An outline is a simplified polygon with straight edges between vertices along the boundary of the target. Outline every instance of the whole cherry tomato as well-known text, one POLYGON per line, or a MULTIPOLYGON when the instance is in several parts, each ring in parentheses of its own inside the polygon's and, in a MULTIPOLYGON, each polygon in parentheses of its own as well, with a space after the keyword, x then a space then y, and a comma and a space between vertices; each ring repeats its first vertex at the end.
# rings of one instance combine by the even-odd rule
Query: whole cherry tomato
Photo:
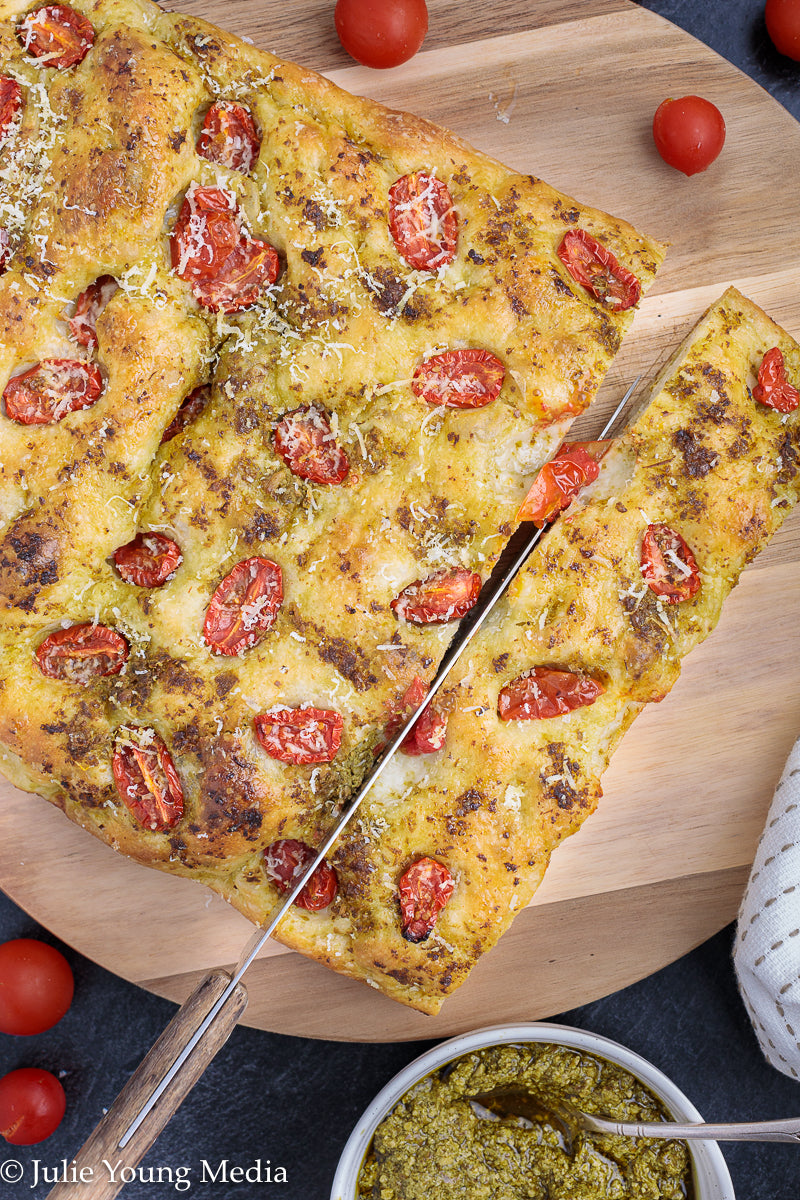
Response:
POLYGON ((399 880, 398 889, 402 920, 402 935, 408 942, 417 943, 427 939, 434 927, 442 910, 452 896, 455 886, 451 873, 443 864, 430 857, 423 857, 412 864, 399 880))
POLYGON ((53 1133, 63 1118, 66 1105, 64 1090, 58 1079, 49 1072, 38 1068, 22 1068, 11 1072, 0 1079, 0 1133, 10 1145, 30 1145, 43 1141, 53 1133))
POLYGON ((688 176, 706 170, 717 157, 723 148, 726 132, 725 122, 719 109, 711 102, 701 97, 691 95, 677 99, 666 99, 657 109, 653 119, 653 136, 657 150, 666 163, 688 176))
POLYGON ((770 37, 778 52, 800 62, 800 0, 767 0, 765 8, 765 22, 770 37))
POLYGON ((27 1036, 39 1034, 49 1029, 63 1017, 69 1008, 73 998, 74 982, 71 969, 66 959, 57 949, 36 939, 18 938, 0 945, 0 1031, 7 1034, 27 1036))
POLYGON ((337 33, 344 49, 356 60, 366 66, 379 69, 394 67, 410 59, 420 50, 428 28, 428 12, 425 0, 337 0, 334 19, 337 33))

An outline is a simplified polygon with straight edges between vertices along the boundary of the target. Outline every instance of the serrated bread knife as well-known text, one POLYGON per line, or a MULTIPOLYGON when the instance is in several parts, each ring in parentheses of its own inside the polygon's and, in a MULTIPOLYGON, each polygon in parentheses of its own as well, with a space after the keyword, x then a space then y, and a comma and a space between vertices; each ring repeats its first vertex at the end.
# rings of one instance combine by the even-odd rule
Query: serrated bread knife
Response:
MULTIPOLYGON (((49 1193, 47 1200, 111 1200, 133 1176, 133 1171, 232 1032, 247 1004, 247 994, 241 979, 266 942, 328 854, 413 727, 522 568, 544 532, 544 526, 527 539, 508 567, 501 561, 483 589, 477 606, 463 619, 457 635, 442 660, 426 696, 390 741, 314 857, 273 911, 267 923, 255 930, 232 973, 220 970, 210 973, 185 1001, 122 1090, 116 1100, 49 1193)), ((639 376, 627 391, 597 438, 608 436, 639 382, 639 376)))

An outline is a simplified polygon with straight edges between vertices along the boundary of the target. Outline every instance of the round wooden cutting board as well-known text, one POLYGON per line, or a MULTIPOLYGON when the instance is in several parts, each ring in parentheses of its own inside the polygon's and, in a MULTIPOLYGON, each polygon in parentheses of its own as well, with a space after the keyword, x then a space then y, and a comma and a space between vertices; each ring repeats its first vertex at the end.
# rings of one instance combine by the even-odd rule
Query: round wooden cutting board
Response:
MULTIPOLYGON (((666 261, 583 428, 596 430, 629 381, 643 371, 650 376, 708 304, 733 282, 797 337, 800 333, 800 200, 796 186, 800 126, 761 89, 708 49, 660 18, 623 0, 500 0, 489 6, 469 0, 429 0, 431 27, 423 54, 386 74, 351 65, 334 38, 331 0, 184 0, 166 5, 208 18, 268 49, 321 70, 347 89, 443 123, 494 156, 671 244, 666 261), (727 142, 721 158, 705 173, 688 180, 662 163, 651 144, 650 119, 662 98, 698 92, 717 103, 727 120, 727 142)), ((800 723, 797 664, 800 660, 800 515, 794 514, 731 596, 719 628, 687 661, 682 678, 667 699, 644 713, 627 736, 604 779, 605 798, 583 830, 558 851, 534 903, 436 1018, 425 1017, 276 945, 248 973, 248 1024, 281 1032, 340 1039, 381 1040, 439 1037, 491 1022, 544 1017, 606 994, 650 973, 705 939, 734 917, 772 792, 800 723)), ((208 967, 234 963, 253 927, 199 885, 160 875, 123 859, 70 824, 44 801, 0 783, 0 884, 16 902, 60 938, 105 967, 162 995, 181 1001, 208 967)))

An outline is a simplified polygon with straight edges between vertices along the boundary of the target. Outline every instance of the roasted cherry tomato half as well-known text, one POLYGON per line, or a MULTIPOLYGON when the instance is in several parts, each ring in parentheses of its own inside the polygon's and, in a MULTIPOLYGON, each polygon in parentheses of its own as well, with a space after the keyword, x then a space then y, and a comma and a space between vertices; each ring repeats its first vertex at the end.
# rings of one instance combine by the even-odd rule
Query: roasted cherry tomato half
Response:
POLYGON ((398 885, 403 937, 410 942, 417 943, 426 939, 436 925, 439 915, 453 894, 455 884, 449 871, 441 862, 429 857, 423 857, 412 864, 401 877, 398 885))
POLYGON ((131 542, 117 549, 113 555, 114 564, 123 580, 136 586, 149 588, 160 587, 170 579, 182 562, 182 552, 176 542, 165 535, 157 532, 140 532, 131 542))
POLYGON ((86 623, 57 630, 46 637, 39 645, 35 653, 37 663, 43 674, 49 677, 86 686, 95 678, 118 674, 129 658, 129 648, 126 639, 111 627, 86 623))
POLYGON ((592 295, 616 311, 625 310, 637 304, 641 294, 641 285, 634 274, 619 263, 612 252, 585 230, 581 228, 567 231, 558 248, 557 254, 572 277, 592 295))
POLYGON ((656 147, 661 157, 667 164, 688 176, 704 171, 717 158, 723 147, 726 133, 725 122, 719 109, 709 101, 697 96, 687 96, 677 99, 667 99, 660 104, 653 118, 653 135, 656 147))
POLYGON ((54 947, 35 939, 19 938, 0 945, 0 1032, 12 1035, 30 1036, 42 1033, 56 1024, 69 1009, 73 998, 74 982, 72 971, 65 957, 54 947))
POLYGON ((456 253, 458 238, 458 217, 447 185, 434 176, 420 171, 399 178, 389 189, 389 228, 398 252, 415 269, 434 272, 452 261, 456 253))
POLYGON ((276 563, 265 558, 255 556, 239 562, 218 586, 207 609, 203 630, 205 641, 216 653, 232 656, 256 644, 273 623, 283 599, 282 571, 276 563))
POLYGON ((119 795, 135 819, 144 827, 155 832, 164 832, 174 827, 182 817, 184 809, 183 789, 172 759, 164 742, 154 730, 140 727, 122 726, 117 732, 112 762, 113 777, 119 795))
POLYGON ((428 12, 425 0, 337 0, 334 17, 336 30, 342 46, 351 57, 366 66, 377 69, 391 68, 407 61, 419 51, 428 29, 428 12))
POLYGON ((214 311, 233 312, 252 306, 266 287, 275 281, 280 270, 277 250, 265 241, 252 237, 244 227, 239 207, 232 193, 220 187, 200 187, 193 184, 187 192, 170 239, 171 262, 176 273, 191 286, 193 293, 200 304, 214 311))
MULTIPOLYGON (((421 714, 399 746, 402 752, 411 756, 419 756, 437 752, 445 745, 448 715, 430 706, 421 714)), ((419 706, 427 695, 428 689, 424 681, 418 675, 408 687, 400 703, 400 711, 394 719, 396 731, 419 706)))
MULTIPOLYGON (((264 853, 265 867, 268 878, 273 882, 281 894, 285 894, 291 890, 294 882, 316 856, 316 852, 305 843, 292 839, 282 839, 269 846, 264 853)), ((311 911, 317 911, 328 907, 335 897, 338 887, 337 872, 324 860, 306 884, 294 902, 295 906, 311 911)))
POLYGON ((610 441, 580 443, 565 443, 551 460, 541 468, 518 512, 518 520, 531 521, 540 528, 554 519, 559 513, 567 508, 578 493, 589 483, 596 479, 599 473, 598 461, 610 445, 610 441))
POLYGON ((213 163, 248 174, 251 170, 260 150, 260 141, 251 112, 243 105, 233 102, 221 101, 213 104, 206 114, 196 147, 198 155, 213 163))
POLYGON ((54 68, 67 68, 81 62, 94 43, 94 30, 89 20, 67 4, 50 4, 28 13, 17 27, 17 34, 25 50, 40 61, 43 66, 54 68))
POLYGON ((662 522, 648 525, 643 539, 641 551, 641 572, 650 589, 660 598, 669 604, 675 604, 690 598, 700 590, 701 583, 698 565, 690 548, 679 534, 662 522))
POLYGON ((337 484, 342 482, 349 473, 349 460, 347 454, 338 444, 326 412, 316 405, 306 405, 298 408, 284 415, 276 427, 274 438, 274 449, 296 476, 321 484, 337 484))
POLYGON ((268 713, 257 715, 254 720, 256 735, 260 743, 270 756, 284 762, 294 764, 312 764, 332 761, 340 748, 344 724, 341 715, 335 711, 306 707, 293 709, 285 708, 275 709, 268 713))
POLYGON ((50 424, 61 420, 70 413, 94 405, 103 390, 103 377, 97 364, 78 360, 50 359, 42 361, 23 373, 15 376, 8 382, 3 393, 7 416, 18 423, 28 425, 50 424))
POLYGON ((114 276, 104 275, 99 277, 76 300, 74 313, 68 320, 72 335, 79 344, 92 350, 98 346, 96 323, 98 317, 119 287, 114 276))
POLYGON ((398 597, 391 602, 391 608, 398 617, 417 624, 440 624, 460 619, 474 607, 480 593, 482 583, 480 575, 465 568, 441 568, 424 579, 418 580, 404 588, 398 597))
POLYGON ((18 123, 22 110, 23 105, 21 85, 10 76, 0 76, 0 146, 7 140, 18 123))
POLYGON ((62 1085, 52 1073, 39 1068, 20 1068, 0 1078, 0 1134, 9 1144, 21 1146, 39 1143, 49 1137, 61 1123, 65 1112, 66 1100, 62 1085))
POLYGON ((758 383, 753 389, 752 395, 755 400, 782 413, 787 413, 797 408, 800 403, 800 392, 788 382, 783 355, 779 347, 772 347, 764 356, 758 372, 758 383))
POLYGON ((162 444, 171 440, 180 433, 202 412, 209 400, 211 392, 209 385, 202 385, 191 391, 182 403, 169 425, 165 428, 162 438, 162 444))
POLYGON ((587 674, 541 666, 523 674, 501 689, 498 698, 498 715, 503 720, 537 720, 555 717, 592 704, 606 690, 601 683, 587 674))
POLYGON ((423 361, 416 369, 411 385, 413 393, 431 405, 455 408, 481 408, 495 400, 500 393, 505 375, 504 365, 496 356, 487 350, 473 349, 461 349, 441 353, 423 361))
MULTIPOLYGON (((417 756, 436 752, 442 748, 445 742, 448 716, 430 705, 418 719, 406 735, 400 745, 400 750, 408 755, 417 756)), ((393 706, 394 711, 383 732, 373 749, 375 757, 379 756, 396 736, 405 723, 422 702, 427 694, 428 688, 424 680, 416 676, 397 704, 393 706)))
POLYGON ((401 744, 402 753, 412 756, 420 756, 438 752, 445 745, 448 716, 430 705, 420 716, 401 744))
POLYGON ((800 3, 796 0, 766 0, 764 16, 768 33, 776 49, 782 54, 796 61, 800 61, 800 3))

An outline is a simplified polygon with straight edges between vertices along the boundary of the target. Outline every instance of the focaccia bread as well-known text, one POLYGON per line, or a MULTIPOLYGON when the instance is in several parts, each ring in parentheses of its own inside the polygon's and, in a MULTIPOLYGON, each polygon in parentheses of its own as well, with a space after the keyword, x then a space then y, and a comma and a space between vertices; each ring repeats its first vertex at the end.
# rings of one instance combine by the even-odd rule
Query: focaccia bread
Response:
MULTIPOLYGON (((291 945, 426 1012, 434 1013, 534 895, 555 847, 592 813, 601 794, 600 779, 618 742, 645 704, 663 699, 678 678, 682 659, 716 626, 724 599, 798 499, 800 345, 732 287, 705 315, 655 383, 647 407, 600 461, 600 472, 547 531, 525 567, 476 638, 434 707, 448 716, 444 746, 437 754, 398 757, 377 784, 330 860, 348 888, 330 913, 293 917, 291 945), (412 918, 403 937, 400 922, 403 911, 412 918)), ((251 890, 253 917, 262 898, 251 890)))
MULTIPOLYGON (((0 29, 0 647, 0 768, 14 783, 54 801, 74 821, 137 861, 205 882, 255 920, 278 898, 295 853, 314 843, 372 760, 382 730, 411 688, 424 686, 511 532, 530 478, 594 394, 663 256, 663 247, 619 221, 501 166, 436 126, 345 94, 326 80, 197 22, 137 0, 76 0, 75 6, 14 3, 0 29)), ((347 914, 367 881, 343 860, 338 893, 325 911, 296 910, 285 937, 306 945, 305 919, 368 941, 372 931, 347 914)), ((381 920, 397 926, 394 901, 381 920)))

